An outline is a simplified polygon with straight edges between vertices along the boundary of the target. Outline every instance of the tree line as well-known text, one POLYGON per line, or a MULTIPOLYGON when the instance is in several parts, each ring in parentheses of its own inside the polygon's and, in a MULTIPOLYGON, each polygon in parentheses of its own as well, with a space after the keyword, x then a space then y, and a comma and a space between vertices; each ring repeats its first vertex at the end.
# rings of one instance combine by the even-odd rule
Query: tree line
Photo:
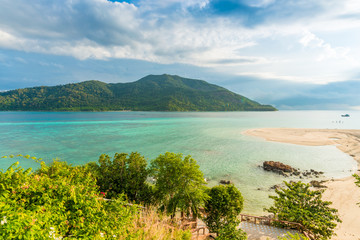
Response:
MULTIPOLYGON (((206 182, 198 164, 191 156, 167 152, 148 162, 141 154, 134 152, 130 154, 117 153, 112 157, 105 154, 101 155, 98 161, 79 166, 73 166, 61 161, 56 160, 48 164, 36 158, 32 158, 40 164, 40 168, 34 171, 30 169, 24 170, 15 163, 6 170, 0 172, 0 236, 4 238, 29 239, 44 239, 49 237, 55 239, 87 238, 102 239, 191 239, 191 232, 182 229, 172 230, 165 227, 150 231, 148 219, 150 215, 158 222, 165 216, 169 216, 169 221, 163 226, 174 224, 171 220, 177 214, 184 216, 203 219, 210 231, 217 234, 217 239, 247 239, 246 233, 238 228, 240 221, 238 217, 243 208, 243 198, 240 191, 233 185, 220 185, 210 188, 206 186, 206 182), (154 210, 151 214, 145 213, 141 207, 154 210)), ((336 222, 340 222, 336 209, 331 208, 330 203, 321 199, 323 191, 311 190, 309 185, 301 182, 284 183, 286 187, 276 190, 275 195, 269 197, 274 200, 273 205, 266 210, 274 215, 275 219, 301 223, 314 239, 330 239, 334 232, 336 222)), ((358 184, 360 184, 360 177, 357 176, 358 184)), ((297 239, 299 235, 292 238, 297 239)))

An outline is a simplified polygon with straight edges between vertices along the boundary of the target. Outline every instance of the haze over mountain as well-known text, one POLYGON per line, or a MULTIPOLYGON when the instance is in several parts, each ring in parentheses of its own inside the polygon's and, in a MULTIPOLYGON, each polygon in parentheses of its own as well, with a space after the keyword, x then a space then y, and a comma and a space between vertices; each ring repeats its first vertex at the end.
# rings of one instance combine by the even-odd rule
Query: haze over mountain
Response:
POLYGON ((40 110, 53 111, 93 111, 116 110, 155 111, 275 111, 276 109, 269 105, 262 105, 243 96, 239 95, 219 86, 208 83, 204 81, 185 78, 164 74, 162 75, 149 75, 135 82, 129 83, 112 83, 108 84, 103 82, 92 80, 79 83, 55 86, 53 87, 37 87, 14 90, 0 93, 0 110, 15 110, 36 111, 40 110))

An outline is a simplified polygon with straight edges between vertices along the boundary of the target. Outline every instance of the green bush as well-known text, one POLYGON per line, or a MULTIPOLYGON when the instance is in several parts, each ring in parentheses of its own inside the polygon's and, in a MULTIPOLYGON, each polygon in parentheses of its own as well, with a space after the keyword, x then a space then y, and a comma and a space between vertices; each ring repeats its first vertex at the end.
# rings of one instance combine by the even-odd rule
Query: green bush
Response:
POLYGON ((284 237, 278 237, 279 240, 310 240, 304 236, 297 234, 292 234, 288 232, 284 237))
POLYGON ((206 188, 203 173, 200 171, 199 166, 191 156, 187 156, 183 158, 181 154, 178 154, 166 152, 164 155, 160 155, 151 162, 151 175, 155 180, 155 191, 157 202, 160 206, 161 209, 174 216, 175 212, 179 210, 187 215, 191 213, 195 216, 197 216, 199 212, 199 208, 207 198, 207 196, 204 192, 206 188))
POLYGON ((299 223, 304 226, 305 230, 307 231, 317 239, 330 239, 334 232, 334 228, 338 225, 334 222, 341 222, 337 214, 337 209, 330 208, 331 202, 321 200, 323 191, 314 191, 310 190, 310 185, 299 182, 293 182, 289 183, 285 182, 286 188, 276 189, 276 196, 268 196, 274 200, 274 205, 267 209, 268 212, 273 213, 276 219, 299 223))
POLYGON ((127 229, 132 223, 138 210, 137 206, 123 207, 127 203, 119 199, 112 201, 104 201, 103 197, 99 190, 94 177, 80 167, 72 167, 65 163, 55 161, 52 165, 48 166, 44 163, 41 164, 41 168, 34 173, 31 173, 31 169, 25 170, 18 166, 18 163, 13 164, 7 171, 0 173, 0 216, 6 219, 6 223, 0 225, 0 236, 4 239, 22 239, 44 239, 48 237, 56 239, 60 239, 68 237, 77 238, 99 238, 103 236, 110 238, 117 236, 124 236, 129 235, 127 229))
POLYGON ((210 231, 218 234, 221 239, 246 239, 246 234, 240 230, 236 229, 240 222, 238 216, 243 208, 243 198, 239 190, 233 185, 220 185, 212 188, 207 191, 209 198, 205 203, 205 211, 207 215, 204 220, 208 227, 210 231))
POLYGON ((219 230, 218 235, 216 239, 219 240, 246 240, 247 238, 247 234, 241 229, 236 227, 239 225, 238 222, 231 222, 222 226, 219 230))
POLYGON ((96 174, 97 183, 100 187, 100 191, 105 193, 107 198, 111 198, 116 197, 120 194, 125 194, 129 200, 138 203, 143 203, 147 204, 151 202, 152 193, 151 188, 146 181, 148 175, 147 162, 145 158, 137 152, 134 152, 129 155, 125 153, 117 153, 116 152, 112 160, 107 154, 102 154, 99 159, 99 164, 94 163, 90 163, 86 166, 95 176, 96 174))
MULTIPOLYGON (((5 171, 0 171, 0 239, 128 239, 141 239, 145 240, 162 239, 191 240, 191 232, 183 230, 169 219, 159 216, 155 210, 144 210, 136 205, 129 205, 123 198, 121 194, 109 201, 104 199, 104 195, 100 190, 96 180, 99 173, 98 164, 91 164, 84 166, 72 166, 66 163, 55 160, 52 164, 48 165, 41 161, 41 168, 34 172, 30 169, 23 170, 17 161, 5 171)), ((130 156, 136 157, 140 156, 135 154, 130 156)), ((23 156, 29 159, 31 156, 23 156)), ((137 170, 131 170, 133 174, 137 170)), ((36 161, 40 161, 32 157, 36 161)))

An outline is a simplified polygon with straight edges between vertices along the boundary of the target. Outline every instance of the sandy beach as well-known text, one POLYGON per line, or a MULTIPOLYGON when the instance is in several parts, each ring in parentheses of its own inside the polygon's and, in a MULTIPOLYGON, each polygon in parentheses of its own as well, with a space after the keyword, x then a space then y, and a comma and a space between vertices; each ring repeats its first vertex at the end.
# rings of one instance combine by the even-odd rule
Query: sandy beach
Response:
MULTIPOLYGON (((272 141, 302 145, 313 146, 334 145, 340 150, 354 158, 358 162, 358 166, 360 166, 360 130, 316 129, 303 129, 281 128, 265 128, 261 129, 251 129, 242 133, 251 136, 260 137, 268 141, 272 141)), ((360 188, 355 185, 355 180, 352 176, 347 178, 326 182, 327 188, 323 196, 324 200, 332 201, 332 208, 333 207, 339 210, 339 216, 343 222, 338 225, 335 231, 337 235, 332 238, 334 240, 360 240, 360 226, 359 222, 360 218, 360 205, 356 205, 360 200, 360 188)))

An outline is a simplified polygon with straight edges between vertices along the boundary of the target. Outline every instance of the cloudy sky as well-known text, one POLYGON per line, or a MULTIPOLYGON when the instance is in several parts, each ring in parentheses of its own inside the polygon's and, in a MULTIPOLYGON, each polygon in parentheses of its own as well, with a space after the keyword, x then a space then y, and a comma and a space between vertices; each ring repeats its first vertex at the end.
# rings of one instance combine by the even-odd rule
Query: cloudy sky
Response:
POLYGON ((282 109, 360 109, 360 22, 360 0, 138 0, 118 1, 96 0, 64 0, 60 1, 38 0, 0 0, 0 90, 5 90, 43 85, 55 85, 95 79, 107 82, 127 82, 134 81, 149 74, 174 74, 186 77, 205 80, 225 87, 233 91, 266 104, 273 104, 282 109))

